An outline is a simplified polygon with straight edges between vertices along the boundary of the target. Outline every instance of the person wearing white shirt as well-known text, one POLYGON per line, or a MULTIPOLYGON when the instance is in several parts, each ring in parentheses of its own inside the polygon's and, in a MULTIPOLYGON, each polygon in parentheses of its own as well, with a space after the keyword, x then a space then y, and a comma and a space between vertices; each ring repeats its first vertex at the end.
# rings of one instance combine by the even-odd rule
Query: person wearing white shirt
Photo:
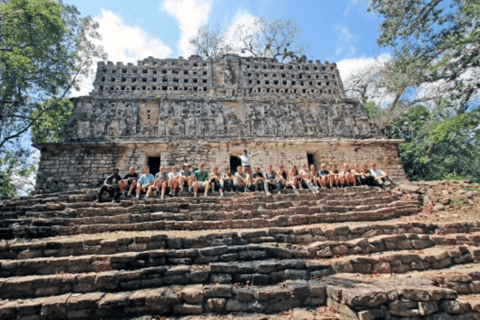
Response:
POLYGON ((372 163, 370 166, 370 171, 373 177, 378 184, 379 185, 383 188, 386 189, 385 183, 384 185, 385 180, 388 180, 396 186, 398 186, 397 182, 389 177, 387 174, 379 169, 377 169, 375 163, 372 163))
POLYGON ((251 161, 254 156, 256 156, 261 153, 261 152, 251 155, 249 155, 247 150, 243 150, 243 154, 242 155, 238 155, 233 153, 229 151, 229 153, 230 155, 238 158, 241 160, 241 164, 244 172, 250 176, 251 179, 252 174, 251 161))
POLYGON ((178 194, 178 188, 180 184, 179 183, 180 174, 177 170, 175 166, 174 167, 173 165, 172 170, 168 175, 168 179, 169 177, 168 183, 170 190, 170 195, 173 196, 177 196, 178 194))

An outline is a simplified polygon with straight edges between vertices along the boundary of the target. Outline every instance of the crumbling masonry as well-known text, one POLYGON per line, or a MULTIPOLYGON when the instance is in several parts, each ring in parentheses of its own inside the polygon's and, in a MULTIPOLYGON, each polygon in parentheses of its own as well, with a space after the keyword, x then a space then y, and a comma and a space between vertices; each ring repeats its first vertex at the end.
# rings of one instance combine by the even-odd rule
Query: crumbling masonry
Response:
POLYGON ((347 99, 336 64, 309 61, 305 63, 280 63, 274 59, 227 55, 214 60, 204 60, 194 55, 187 59, 155 59, 151 57, 132 65, 99 62, 93 89, 90 95, 73 99, 75 106, 73 118, 66 127, 62 143, 34 145, 42 152, 36 187, 37 192, 61 191, 97 187, 114 166, 125 172, 131 164, 139 170, 158 156, 159 163, 168 166, 189 162, 195 167, 203 160, 209 169, 214 163, 222 168, 231 165, 228 151, 238 152, 247 148, 251 153, 262 152, 261 156, 255 158, 254 165, 265 169, 267 164, 300 165, 309 161, 318 167, 323 162, 330 164, 374 162, 396 179, 406 179, 397 149, 400 140, 381 139, 379 130, 368 121, 363 107, 358 101, 347 99))

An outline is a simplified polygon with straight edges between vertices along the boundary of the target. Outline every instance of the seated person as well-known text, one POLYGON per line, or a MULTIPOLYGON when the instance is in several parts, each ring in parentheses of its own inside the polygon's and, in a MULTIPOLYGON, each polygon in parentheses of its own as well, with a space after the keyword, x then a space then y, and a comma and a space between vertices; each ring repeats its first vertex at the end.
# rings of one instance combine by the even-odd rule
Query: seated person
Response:
POLYGON ((251 177, 250 175, 244 172, 243 171, 243 167, 238 165, 237 170, 237 171, 234 178, 234 183, 238 191, 242 188, 243 188, 245 192, 249 192, 248 187, 252 184, 251 177))
POLYGON ((159 171, 155 176, 155 181, 153 185, 151 185, 147 193, 146 198, 150 196, 153 191, 154 187, 156 190, 156 197, 158 197, 161 189, 161 199, 164 199, 165 192, 167 191, 168 185, 169 176, 167 172, 166 173, 165 168, 162 164, 162 166, 160 166, 159 171))
POLYGON ((301 183, 305 183, 306 187, 307 188, 313 193, 317 193, 318 191, 318 187, 316 187, 313 183, 314 178, 310 172, 307 168, 308 168, 306 164, 305 164, 302 166, 306 169, 299 172, 301 172, 301 179, 302 177, 301 183))
POLYGON ((271 165, 268 165, 267 170, 266 174, 265 172, 265 176, 264 185, 266 194, 268 195, 272 194, 270 192, 275 185, 276 179, 276 174, 273 170, 271 165))
POLYGON ((194 181, 194 178, 193 173, 189 168, 189 164, 184 162, 183 167, 183 168, 180 172, 179 185, 184 188, 188 186, 188 190, 191 194, 193 192, 192 189, 194 181))
POLYGON ((334 163, 330 171, 329 178, 329 182, 330 186, 340 186, 339 170, 338 172, 337 167, 334 163))
POLYGON ((305 164, 302 164, 302 168, 299 172, 299 175, 301 179, 301 182, 300 187, 305 189, 308 188, 307 183, 303 176, 309 172, 307 164, 303 163, 305 164))
POLYGON ((221 197, 224 197, 224 192, 228 190, 235 192, 236 190, 233 179, 233 175, 230 172, 229 167, 225 167, 225 171, 223 175, 222 176, 221 182, 222 186, 222 190, 221 197))
POLYGON ((118 185, 120 189, 120 193, 121 193, 125 192, 125 196, 128 197, 132 196, 132 194, 134 191, 136 187, 138 178, 138 174, 135 172, 135 168, 133 166, 129 168, 129 172, 124 176, 122 180, 118 182, 118 185))
POLYGON ((198 195, 198 190, 204 189, 205 191, 204 195, 207 196, 208 194, 209 186, 209 182, 208 178, 209 174, 205 169, 205 165, 204 163, 200 163, 199 165, 199 169, 194 172, 194 177, 195 181, 193 185, 194 192, 194 196, 197 197, 198 195))
POLYGON ((385 182, 387 180, 394 184, 396 186, 398 186, 397 182, 389 177, 387 174, 379 169, 377 169, 375 163, 372 163, 370 166, 370 171, 377 184, 381 186, 382 188, 386 189, 385 182))
POLYGON ((284 169, 284 167, 283 165, 279 165, 278 168, 278 170, 276 174, 276 179, 275 184, 279 195, 281 192, 282 188, 286 187, 287 183, 287 178, 288 178, 287 174, 284 169))
POLYGON ((113 201, 111 202, 116 202, 120 201, 118 199, 120 195, 120 189, 118 185, 118 183, 122 180, 118 173, 119 173, 119 169, 114 169, 112 175, 108 176, 101 187, 97 195, 97 200, 94 202, 102 202, 102 197, 104 192, 108 192, 111 197, 113 196, 113 201))
POLYGON ((371 172, 368 168, 368 165, 366 164, 362 164, 362 178, 365 186, 374 186, 375 184, 373 176, 371 172))
POLYGON ((172 170, 168 175, 168 186, 170 190, 170 196, 177 196, 178 194, 178 190, 180 186, 179 180, 180 178, 180 174, 177 170, 175 166, 172 166, 172 170))
POLYGON ((342 179, 344 186, 351 186, 355 185, 356 182, 355 177, 352 173, 347 163, 344 163, 343 165, 343 169, 341 172, 341 176, 343 176, 343 179, 342 179))
POLYGON ((319 175, 318 181, 323 188, 329 188, 333 185, 329 182, 331 181, 330 176, 330 171, 327 170, 327 167, 325 163, 321 163, 321 168, 318 172, 318 177, 319 175))
POLYGON ((355 163, 351 172, 354 176, 356 181, 359 186, 364 186, 365 184, 365 180, 363 172, 359 169, 359 167, 357 163, 355 163))
POLYGON ((221 181, 221 176, 219 172, 218 171, 218 167, 214 165, 212 168, 212 171, 209 176, 208 179, 210 182, 210 190, 212 190, 219 191, 222 196, 224 193, 224 189, 223 191, 221 181))
POLYGON ((136 198, 138 199, 140 198, 140 194, 141 192, 145 193, 148 192, 149 187, 153 185, 155 181, 155 179, 153 175, 149 172, 149 167, 147 166, 145 167, 144 168, 144 173, 140 178, 138 181, 136 193, 136 198))
POLYGON ((312 182, 316 188, 318 190, 319 190, 321 185, 319 180, 320 180, 318 173, 316 169, 315 165, 312 164, 310 167, 310 174, 312 177, 312 182))
POLYGON ((296 166, 294 165, 293 164, 290 171, 288 174, 287 186, 291 186, 295 193, 297 194, 299 193, 297 189, 298 188, 302 189, 301 188, 301 179, 296 166))
POLYGON ((255 191, 261 191, 265 190, 264 186, 264 182, 265 178, 262 172, 260 172, 260 168, 258 167, 256 167, 252 177, 253 179, 252 178, 253 183, 251 187, 253 186, 255 191))

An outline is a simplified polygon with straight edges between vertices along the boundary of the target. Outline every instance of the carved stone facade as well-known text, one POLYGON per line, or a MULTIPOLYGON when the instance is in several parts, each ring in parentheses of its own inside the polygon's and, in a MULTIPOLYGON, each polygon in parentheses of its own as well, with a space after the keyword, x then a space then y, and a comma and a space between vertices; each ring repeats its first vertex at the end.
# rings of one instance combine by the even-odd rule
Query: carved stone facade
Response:
POLYGON ((36 145, 42 152, 36 191, 70 190, 98 186, 114 166, 125 172, 130 165, 136 166, 138 171, 149 162, 149 157, 159 157, 161 164, 169 166, 189 162, 196 166, 201 161, 207 162, 207 168, 214 164, 224 167, 230 165, 229 150, 240 152, 244 147, 253 152, 264 152, 253 163, 265 169, 267 164, 299 165, 310 160, 318 167, 321 162, 333 164, 374 161, 396 178, 406 178, 396 149, 399 141, 380 139, 379 130, 367 120, 363 106, 357 101, 346 99, 339 72, 335 64, 315 62, 283 64, 268 58, 246 58, 228 54, 218 59, 205 61, 198 57, 161 60, 150 58, 138 62, 137 66, 99 62, 93 90, 89 96, 72 99, 75 105, 74 116, 66 127, 62 143, 36 145))

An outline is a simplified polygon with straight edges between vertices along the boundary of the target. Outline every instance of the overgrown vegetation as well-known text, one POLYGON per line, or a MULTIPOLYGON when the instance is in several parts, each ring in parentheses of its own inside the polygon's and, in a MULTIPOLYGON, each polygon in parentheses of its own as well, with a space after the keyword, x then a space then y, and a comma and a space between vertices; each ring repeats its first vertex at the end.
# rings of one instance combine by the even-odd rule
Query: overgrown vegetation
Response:
POLYGON ((100 39, 98 32, 98 24, 89 17, 81 17, 77 8, 58 1, 28 0, 7 0, 0 3, 0 175, 1 179, 0 196, 20 192, 28 182, 35 163, 29 141, 40 142, 51 142, 59 140, 62 128, 70 116, 72 105, 67 99, 68 93, 77 88, 80 78, 89 76, 93 71, 94 63, 99 59, 106 59, 102 48, 94 44, 93 40, 100 39))

